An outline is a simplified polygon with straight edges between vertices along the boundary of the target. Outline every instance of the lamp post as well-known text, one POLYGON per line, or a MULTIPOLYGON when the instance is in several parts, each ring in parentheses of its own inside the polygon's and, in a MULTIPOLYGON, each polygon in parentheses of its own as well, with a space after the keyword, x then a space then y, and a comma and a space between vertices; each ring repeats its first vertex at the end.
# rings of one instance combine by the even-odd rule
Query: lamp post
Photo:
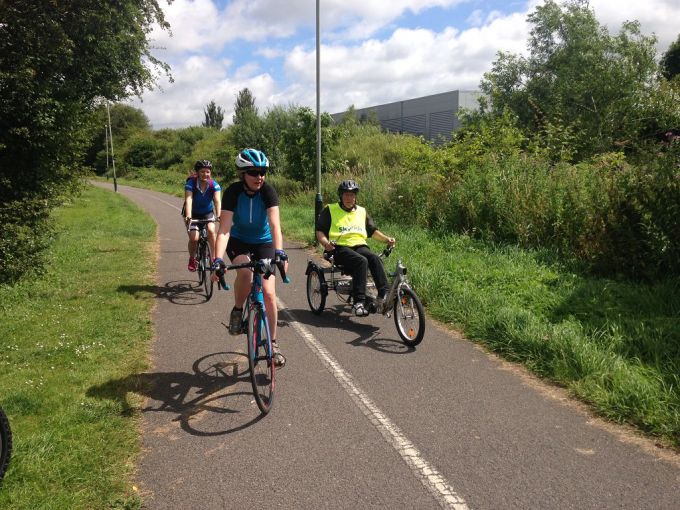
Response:
POLYGON ((109 135, 109 139, 111 146, 111 157, 113 172, 114 187, 114 191, 117 192, 117 182, 115 166, 115 159, 113 146, 113 142, 111 126, 111 122, 109 106, 109 101, 106 102, 108 122, 109 135))
POLYGON ((109 175, 108 177, 109 165, 109 155, 108 128, 108 124, 105 124, 105 138, 106 158, 106 165, 107 181, 109 177, 109 175))
POLYGON ((323 206, 323 202, 321 192, 321 129, 320 106, 320 32, 319 0, 316 0, 316 117, 316 139, 317 143, 316 160, 316 175, 317 191, 315 201, 315 212, 314 223, 319 215, 323 206))

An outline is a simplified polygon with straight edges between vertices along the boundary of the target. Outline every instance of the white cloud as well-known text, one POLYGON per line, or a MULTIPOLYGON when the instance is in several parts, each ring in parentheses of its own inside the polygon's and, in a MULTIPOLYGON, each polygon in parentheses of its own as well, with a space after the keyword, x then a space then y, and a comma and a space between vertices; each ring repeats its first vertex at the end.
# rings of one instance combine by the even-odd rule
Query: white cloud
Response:
MULTIPOLYGON (((477 89, 483 73, 489 70, 499 48, 515 53, 524 52, 527 31, 524 15, 518 14, 503 18, 497 18, 487 25, 462 31, 450 27, 439 33, 423 29, 397 29, 388 40, 369 40, 353 47, 340 45, 322 46, 321 57, 322 109, 332 112, 342 111, 350 104, 361 107, 457 89, 477 89)), ((314 84, 315 76, 315 52, 297 46, 286 60, 286 69, 291 79, 314 84)))
MULTIPOLYGON (((465 0, 323 0, 321 7, 322 46, 321 51, 321 102, 323 111, 340 112, 351 104, 361 107, 451 90, 477 88, 484 72, 488 71, 499 50, 514 53, 525 53, 528 34, 526 16, 538 2, 531 0, 518 12, 508 15, 490 9, 473 11, 466 24, 456 17, 456 6, 465 0), (451 21, 449 28, 439 30, 398 28, 399 18, 434 7, 444 8, 451 21), (386 38, 376 38, 375 34, 389 26, 396 26, 386 38)), ((226 110, 225 120, 230 121, 236 94, 244 87, 251 88, 261 112, 270 106, 294 103, 315 108, 315 83, 316 59, 314 46, 315 6, 311 0, 233 0, 220 9, 210 0, 176 0, 166 10, 175 37, 159 36, 154 44, 168 47, 155 55, 171 63, 175 84, 162 83, 163 92, 146 93, 141 105, 155 127, 201 124, 204 106, 213 99, 226 110), (247 64, 239 63, 237 50, 254 41, 252 55, 263 57, 247 64), (277 76, 279 59, 285 71, 285 76, 277 76)), ((644 34, 656 33, 659 38, 658 48, 663 52, 678 35, 677 21, 680 17, 680 3, 676 0, 648 0, 645 4, 628 0, 589 0, 598 18, 614 34, 626 19, 639 19, 644 34)))
POLYGON ((660 53, 665 52, 671 43, 676 40, 680 31, 680 3, 676 0, 650 0, 643 2, 628 0, 614 1, 610 0, 590 0, 590 6, 594 11, 600 23, 607 25, 610 33, 617 33, 623 22, 629 20, 636 20, 640 22, 643 34, 655 33, 658 39, 657 48, 660 53))

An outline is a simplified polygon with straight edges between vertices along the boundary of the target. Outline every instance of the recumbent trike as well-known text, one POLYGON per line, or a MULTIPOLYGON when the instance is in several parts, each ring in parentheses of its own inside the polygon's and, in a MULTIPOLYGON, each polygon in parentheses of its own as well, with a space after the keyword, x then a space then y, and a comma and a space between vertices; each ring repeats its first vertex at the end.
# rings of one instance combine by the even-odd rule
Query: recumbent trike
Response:
MULTIPOLYGON (((392 315, 399 335, 403 342, 409 347, 415 347, 422 341, 425 330, 425 314, 420 300, 406 278, 407 270, 401 260, 397 261, 395 272, 391 273, 387 272, 389 287, 382 310, 377 310, 375 305, 376 289, 371 276, 367 277, 366 302, 369 312, 382 314, 388 317, 392 315)), ((324 259, 329 262, 330 266, 322 266, 310 260, 305 273, 307 277, 307 298, 311 311, 318 315, 324 310, 329 292, 334 291, 341 302, 352 305, 353 281, 351 275, 345 272, 342 266, 335 264, 332 252, 324 252, 324 259)), ((393 248, 387 248, 379 255, 382 261, 388 258, 393 248)))

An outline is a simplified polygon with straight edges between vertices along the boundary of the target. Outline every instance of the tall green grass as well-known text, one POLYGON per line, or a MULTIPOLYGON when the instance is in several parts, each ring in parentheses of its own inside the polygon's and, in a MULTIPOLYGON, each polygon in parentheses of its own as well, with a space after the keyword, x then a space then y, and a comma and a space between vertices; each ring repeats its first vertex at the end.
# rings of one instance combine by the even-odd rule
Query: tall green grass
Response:
POLYGON ((10 419, 14 437, 13 456, 0 493, 0 509, 67 509, 136 508, 141 504, 130 482, 139 448, 138 425, 139 398, 131 394, 126 403, 91 396, 91 389, 113 380, 122 380, 144 371, 147 366, 147 349, 151 336, 150 312, 154 297, 150 290, 153 283, 155 225, 149 217, 123 197, 103 190, 87 188, 83 194, 56 211, 57 239, 50 250, 47 274, 25 279, 14 287, 0 286, 0 338, 0 402, 10 419))

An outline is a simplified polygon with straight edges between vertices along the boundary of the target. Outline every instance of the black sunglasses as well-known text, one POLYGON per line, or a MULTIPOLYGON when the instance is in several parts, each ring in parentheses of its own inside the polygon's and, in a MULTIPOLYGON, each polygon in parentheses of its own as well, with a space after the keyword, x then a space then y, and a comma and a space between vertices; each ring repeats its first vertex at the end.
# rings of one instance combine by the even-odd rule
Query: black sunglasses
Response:
POLYGON ((266 174, 266 169, 257 170, 255 169, 250 169, 245 172, 250 176, 253 177, 260 176, 264 177, 266 174))

